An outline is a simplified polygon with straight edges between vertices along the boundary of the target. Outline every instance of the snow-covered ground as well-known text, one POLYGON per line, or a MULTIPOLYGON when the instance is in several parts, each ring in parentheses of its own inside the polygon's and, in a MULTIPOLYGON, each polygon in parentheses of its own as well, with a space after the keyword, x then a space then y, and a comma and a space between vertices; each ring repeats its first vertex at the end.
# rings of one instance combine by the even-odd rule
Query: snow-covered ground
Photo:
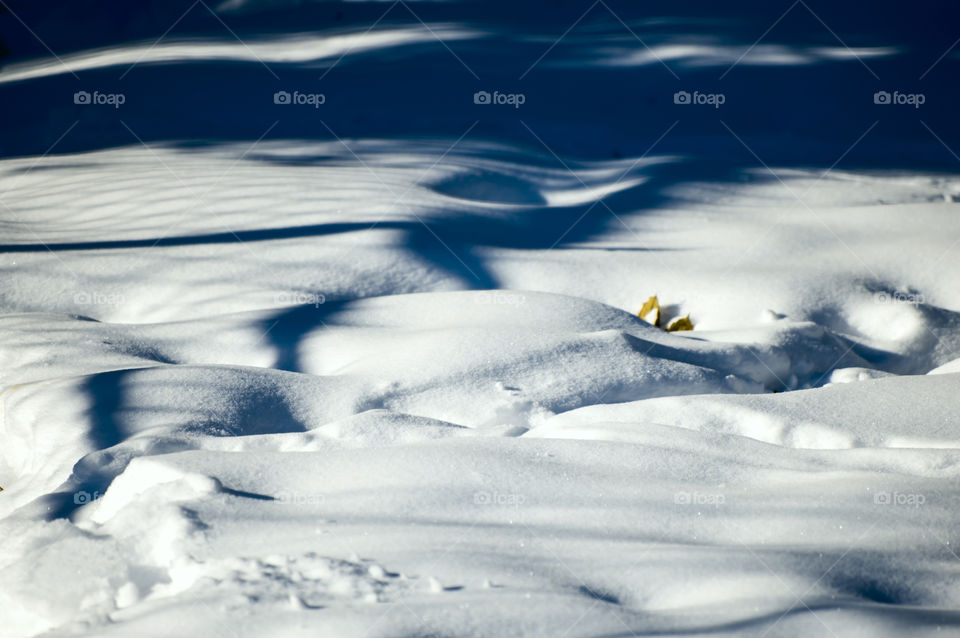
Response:
POLYGON ((320 3, 237 1, 216 5, 173 3, 90 13, 56 1, 57 13, 11 2, 1 16, 0 98, 6 107, 0 153, 0 634, 31 636, 844 636, 960 635, 960 158, 954 79, 959 65, 947 10, 920 6, 909 17, 882 5, 867 23, 857 11, 810 2, 630 6, 617 3, 320 3), (650 295, 658 295, 664 320, 689 315, 694 331, 666 332, 636 316, 650 295), (523 102, 485 104, 478 91, 523 102), (920 95, 923 105, 896 104, 896 95, 920 95), (282 91, 320 103, 274 101, 282 91), (698 96, 723 96, 722 104, 694 103, 698 96))

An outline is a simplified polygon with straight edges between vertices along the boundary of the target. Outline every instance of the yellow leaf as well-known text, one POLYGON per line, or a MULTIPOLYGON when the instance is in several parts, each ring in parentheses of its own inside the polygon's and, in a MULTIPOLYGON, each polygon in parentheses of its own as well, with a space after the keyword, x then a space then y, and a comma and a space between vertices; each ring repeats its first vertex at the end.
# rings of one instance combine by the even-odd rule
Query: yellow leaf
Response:
POLYGON ((638 314, 640 318, 655 326, 659 327, 660 313, 660 305, 657 296, 655 295, 650 297, 642 306, 638 314))
POLYGON ((690 331, 694 329, 694 327, 690 319, 689 314, 683 317, 677 317, 670 321, 665 330, 669 332, 680 331, 690 331))

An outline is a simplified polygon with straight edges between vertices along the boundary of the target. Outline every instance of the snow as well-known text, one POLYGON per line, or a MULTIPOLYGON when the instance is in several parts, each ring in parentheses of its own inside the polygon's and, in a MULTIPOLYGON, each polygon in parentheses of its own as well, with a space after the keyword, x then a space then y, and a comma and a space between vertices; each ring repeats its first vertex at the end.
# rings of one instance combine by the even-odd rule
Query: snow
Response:
POLYGON ((960 429, 960 175, 944 145, 958 138, 948 96, 954 57, 931 69, 922 113, 872 111, 870 68, 887 78, 910 65, 921 74, 956 37, 918 35, 916 19, 882 12, 866 27, 845 10, 797 4, 767 40, 747 48, 778 16, 756 16, 748 3, 677 10, 596 5, 566 39, 556 40, 588 7, 517 6, 512 18, 464 3, 296 3, 237 0, 191 12, 163 39, 180 12, 158 6, 114 31, 90 16, 76 16, 77 29, 31 8, 17 13, 61 55, 54 57, 33 40, 4 38, 15 55, 0 71, 0 99, 11 106, 0 149, 0 610, 5 636, 306 636, 949 635, 960 630, 957 542, 960 429), (651 294, 660 299, 663 323, 689 314, 695 330, 667 333, 636 316, 651 294), (770 103, 816 73, 839 97, 828 110, 809 91, 773 108, 770 103), (672 104, 675 90, 712 91, 706 77, 728 94, 721 109, 672 104), (123 91, 120 108, 70 103, 75 90, 123 91), (273 104, 278 90, 326 93, 322 108, 273 104), (472 92, 527 92, 522 107, 473 104, 472 92), (816 9, 851 44, 843 47, 811 14, 816 9))

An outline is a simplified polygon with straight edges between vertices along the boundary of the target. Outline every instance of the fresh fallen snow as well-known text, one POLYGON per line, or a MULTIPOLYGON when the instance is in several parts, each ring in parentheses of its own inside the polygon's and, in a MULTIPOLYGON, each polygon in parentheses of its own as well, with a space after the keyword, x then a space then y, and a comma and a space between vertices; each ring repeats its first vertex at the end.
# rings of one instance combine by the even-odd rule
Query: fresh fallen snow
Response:
MULTIPOLYGON (((141 148, 41 159, 40 165, 70 164, 67 183, 53 170, 30 172, 8 194, 30 224, 11 226, 3 259, 0 365, 3 385, 2 607, 8 635, 164 636, 169 635, 616 635, 636 633, 818 634, 825 624, 836 635, 931 634, 960 622, 955 539, 960 437, 960 333, 957 261, 948 256, 960 228, 941 178, 783 172, 784 181, 824 203, 813 218, 781 187, 751 183, 678 187, 671 211, 625 218, 590 240, 556 250, 477 241, 470 262, 490 273, 500 289, 480 291, 441 245, 415 250, 422 228, 411 210, 454 233, 509 215, 521 222, 532 201, 585 187, 565 174, 531 168, 508 185, 513 202, 493 202, 458 174, 508 172, 519 158, 470 165, 470 146, 432 169, 428 186, 414 183, 427 159, 416 151, 368 158, 392 166, 380 173, 393 189, 408 191, 406 211, 356 162, 304 170, 248 159, 224 175, 237 152, 154 150, 184 181, 178 183, 141 148), (666 334, 635 317, 635 310, 654 292, 673 316, 690 313, 697 330, 666 334), (188 217, 172 228, 195 187, 221 214, 188 217), (243 244, 219 236, 225 229, 251 234, 243 244), (289 226, 316 230, 274 236, 268 231, 289 226), (17 248, 42 240, 54 250, 17 248)), ((611 167, 582 165, 589 188, 611 188, 611 167)), ((25 162, 6 159, 0 168, 10 174, 25 162)), ((270 153, 295 154, 299 148, 277 144, 270 153)))
POLYGON ((214 3, 102 3, 100 10, 61 1, 56 12, 20 2, 3 33, 0 96, 5 115, 0 154, 0 636, 458 638, 641 636, 939 636, 960 634, 960 178, 956 175, 955 19, 940 8, 861 7, 839 3, 697 3, 509 3, 348 3, 231 0, 214 3), (665 320, 690 315, 695 331, 666 333, 635 316, 650 295, 658 295, 665 320), (913 90, 891 80, 916 77, 925 107, 873 103, 874 90, 913 90), (725 91, 724 109, 673 102, 673 91, 711 91, 725 91), (123 92, 123 108, 73 102, 76 91, 123 92), (280 91, 324 92, 324 108, 274 102, 280 91), (480 91, 524 94, 524 108, 473 101, 480 91))

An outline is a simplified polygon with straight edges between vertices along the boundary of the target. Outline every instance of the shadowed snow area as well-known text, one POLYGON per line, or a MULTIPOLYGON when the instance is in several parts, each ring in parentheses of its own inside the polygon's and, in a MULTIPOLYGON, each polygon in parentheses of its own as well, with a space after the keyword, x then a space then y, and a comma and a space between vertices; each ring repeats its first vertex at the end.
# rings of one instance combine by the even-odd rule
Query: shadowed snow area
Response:
POLYGON ((960 633, 960 259, 956 15, 938 3, 835 7, 828 3, 326 2, 247 0, 86 4, 3 0, 0 11, 0 421, 0 634, 14 638, 41 636, 358 636, 405 638, 436 636, 939 636, 960 633), (689 315, 693 331, 665 332, 636 315, 650 295, 658 295, 664 322, 689 315), (874 102, 877 91, 924 96, 923 104, 874 102))

